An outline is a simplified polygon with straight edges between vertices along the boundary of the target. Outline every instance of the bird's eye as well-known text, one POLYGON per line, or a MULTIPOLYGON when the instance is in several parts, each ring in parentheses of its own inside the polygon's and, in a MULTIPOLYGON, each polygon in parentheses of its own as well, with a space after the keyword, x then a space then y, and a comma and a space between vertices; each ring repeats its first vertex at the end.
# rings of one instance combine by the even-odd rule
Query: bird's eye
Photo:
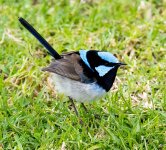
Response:
POLYGON ((107 62, 105 62, 104 65, 107 66, 110 64, 107 62))

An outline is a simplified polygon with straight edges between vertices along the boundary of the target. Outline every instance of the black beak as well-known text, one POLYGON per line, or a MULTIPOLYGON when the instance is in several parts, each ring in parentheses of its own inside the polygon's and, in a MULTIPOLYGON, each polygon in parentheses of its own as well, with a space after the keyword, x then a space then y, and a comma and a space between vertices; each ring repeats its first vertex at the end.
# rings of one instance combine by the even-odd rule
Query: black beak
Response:
POLYGON ((121 63, 120 61, 119 65, 128 65, 125 63, 121 63))
POLYGON ((127 64, 120 62, 118 63, 116 63, 115 66, 119 67, 124 65, 128 65, 127 64))
POLYGON ((115 64, 119 67, 123 65, 127 65, 127 64, 120 62, 115 64))

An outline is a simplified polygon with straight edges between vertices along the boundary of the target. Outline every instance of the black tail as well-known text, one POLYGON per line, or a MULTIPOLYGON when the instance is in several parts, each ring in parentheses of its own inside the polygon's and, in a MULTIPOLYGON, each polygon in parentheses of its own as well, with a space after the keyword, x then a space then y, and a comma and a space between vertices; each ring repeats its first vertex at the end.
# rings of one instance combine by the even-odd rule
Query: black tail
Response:
POLYGON ((19 18, 20 23, 32 34, 36 37, 36 38, 49 52, 55 59, 60 59, 61 57, 53 48, 39 33, 24 19, 23 18, 19 18))

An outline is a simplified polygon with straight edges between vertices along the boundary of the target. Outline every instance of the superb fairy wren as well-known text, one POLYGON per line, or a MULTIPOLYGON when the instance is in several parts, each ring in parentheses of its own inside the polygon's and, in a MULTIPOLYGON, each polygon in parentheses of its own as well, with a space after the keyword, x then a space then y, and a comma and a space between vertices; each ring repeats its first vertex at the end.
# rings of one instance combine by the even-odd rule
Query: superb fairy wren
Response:
MULTIPOLYGON (((86 101, 90 101, 95 100, 99 98, 109 91, 112 86, 115 79, 118 68, 122 65, 126 65, 123 63, 119 62, 117 58, 112 54, 108 52, 104 52, 96 50, 83 50, 70 52, 59 55, 41 35, 25 20, 23 18, 19 18, 19 20, 23 26, 33 34, 49 52, 54 58, 50 65, 49 66, 42 69, 43 71, 47 71, 51 73, 52 73, 52 78, 56 88, 56 90, 65 95, 69 97, 75 110, 77 117, 78 113, 73 101, 73 99, 82 103, 86 101)), ((83 104, 84 108, 86 107, 83 104)))

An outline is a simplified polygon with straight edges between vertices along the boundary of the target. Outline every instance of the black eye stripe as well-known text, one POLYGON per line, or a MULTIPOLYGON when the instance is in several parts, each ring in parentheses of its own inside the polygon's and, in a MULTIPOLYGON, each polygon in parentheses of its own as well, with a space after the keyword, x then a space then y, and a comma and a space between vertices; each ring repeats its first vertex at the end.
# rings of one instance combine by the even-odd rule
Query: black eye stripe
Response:
POLYGON ((117 63, 108 62, 108 61, 102 59, 98 54, 99 51, 94 50, 90 50, 88 51, 86 56, 89 64, 92 70, 95 70, 95 67, 97 67, 101 65, 103 65, 109 67, 113 67, 117 65, 117 63))
POLYGON ((87 59, 91 67, 94 69, 94 67, 101 65, 108 65, 108 67, 110 63, 108 61, 104 60, 100 57, 98 56, 98 52, 100 51, 93 50, 89 50, 87 53, 87 59))

